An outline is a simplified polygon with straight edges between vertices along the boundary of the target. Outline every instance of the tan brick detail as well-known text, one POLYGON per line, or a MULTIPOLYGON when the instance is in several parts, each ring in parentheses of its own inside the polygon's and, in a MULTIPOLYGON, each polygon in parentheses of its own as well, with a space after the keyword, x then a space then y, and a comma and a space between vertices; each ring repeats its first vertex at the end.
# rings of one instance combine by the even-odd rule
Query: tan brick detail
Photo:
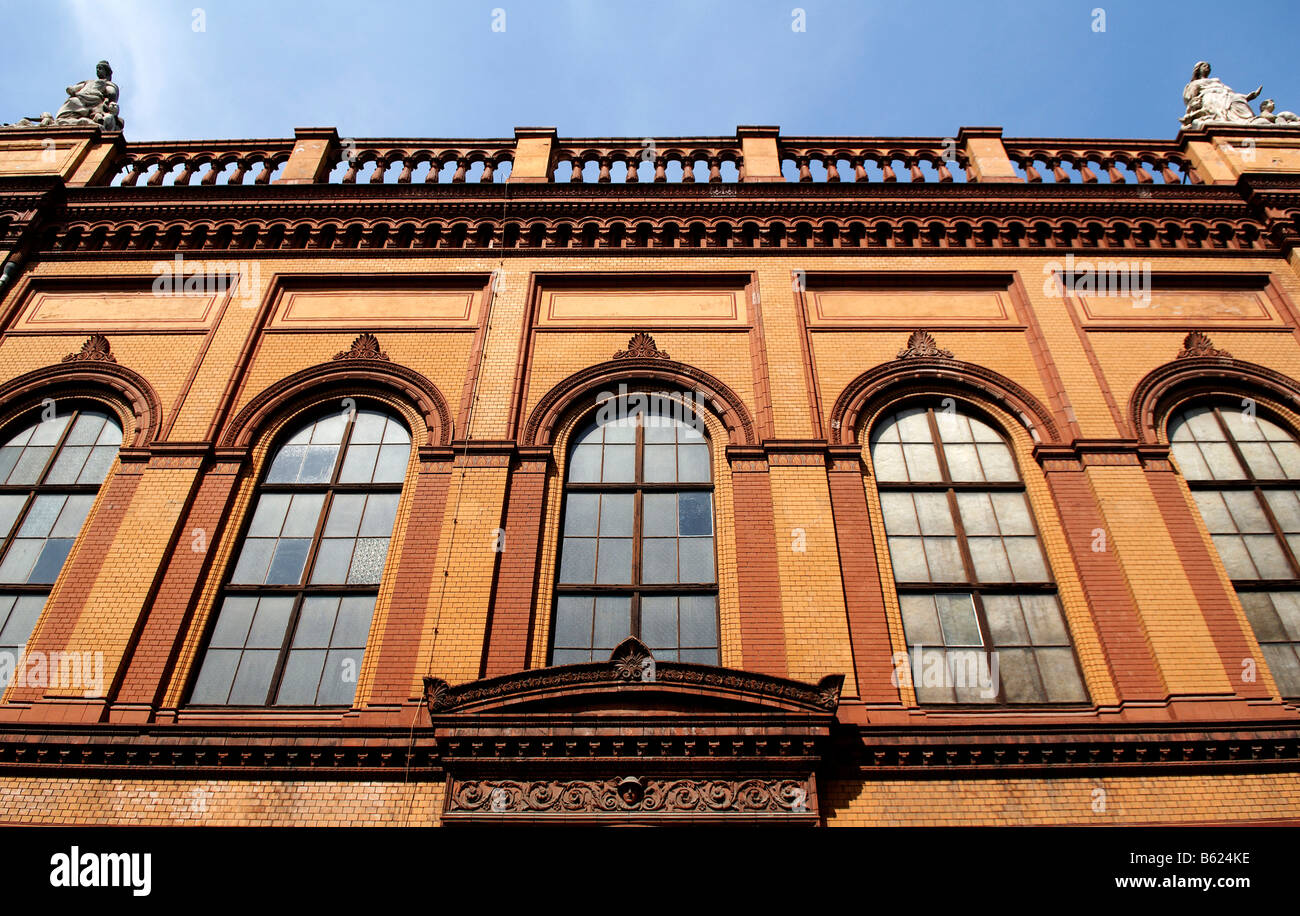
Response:
POLYGON ((445 788, 442 782, 228 780, 68 778, 21 776, 0 778, 0 824, 198 826, 430 826, 439 823, 445 788))
MULTIPOLYGON (((1040 543, 1056 585, 1058 596, 1070 633, 1075 653, 1090 696, 1094 705, 1113 705, 1118 699, 1094 619, 1047 481, 1032 454, 1034 442, 1022 425, 1003 410, 987 402, 978 405, 990 414, 1010 439, 1031 511, 1039 529, 1040 543)), ((893 652, 906 651, 906 643, 878 491, 872 471, 865 484, 887 614, 889 618, 893 652)), ((863 442, 863 460, 871 468, 870 451, 865 441, 875 418, 865 418, 859 437, 863 442)), ((902 684, 899 691, 905 704, 916 705, 915 694, 910 685, 902 684)), ((889 412, 887 404, 881 412, 889 412)))
POLYGON ((1300 774, 1290 773, 1213 774, 1068 778, 925 780, 874 779, 866 781, 832 781, 820 788, 820 806, 830 826, 949 826, 1053 824, 1100 825, 1243 822, 1300 817, 1300 774))
POLYGON ((764 341, 767 357, 768 387, 776 438, 802 438, 816 436, 811 413, 803 341, 791 269, 807 269, 796 257, 793 267, 763 259, 756 259, 755 275, 760 298, 764 341))
MULTIPOLYGON (((713 479, 717 570, 719 590, 720 659, 722 666, 740 669, 744 667, 739 605, 734 500, 730 468, 725 455, 726 429, 720 420, 709 411, 702 414, 710 440, 713 479)), ((557 432, 554 453, 555 471, 548 482, 546 517, 542 533, 532 651, 529 663, 531 667, 545 667, 548 663, 549 638, 554 608, 554 587, 558 566, 561 504, 569 438, 576 424, 586 416, 580 412, 570 417, 557 432)))
POLYGON ((773 465, 769 470, 774 514, 778 566, 780 571, 788 673, 794 679, 814 682, 828 674, 845 674, 844 694, 856 697, 857 686, 851 650, 827 474, 824 466, 773 465))
POLYGON ((1085 469, 1130 586, 1163 678, 1171 694, 1207 694, 1233 691, 1199 605, 1197 594, 1189 582, 1177 550, 1141 467, 1131 466, 1091 466, 1085 469))

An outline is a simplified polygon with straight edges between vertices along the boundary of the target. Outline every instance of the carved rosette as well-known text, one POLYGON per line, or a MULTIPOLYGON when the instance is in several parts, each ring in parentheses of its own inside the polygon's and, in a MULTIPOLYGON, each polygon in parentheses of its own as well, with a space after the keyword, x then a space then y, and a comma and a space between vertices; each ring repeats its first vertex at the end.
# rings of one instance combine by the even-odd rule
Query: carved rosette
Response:
POLYGON ((941 358, 950 359, 954 356, 951 351, 939 348, 934 338, 927 330, 916 330, 909 336, 906 347, 898 352, 896 359, 925 358, 941 358))
POLYGON ((616 352, 613 356, 615 360, 639 358, 644 359, 661 359, 666 360, 670 359, 669 353, 659 350, 656 342, 652 336, 645 332, 638 332, 629 339, 627 349, 616 352))
POLYGON ((1232 358, 1230 352, 1215 347, 1209 337, 1204 332, 1194 331, 1185 336, 1183 347, 1178 353, 1175 359, 1198 358, 1232 358))
POLYGON ((79 351, 66 355, 61 362, 67 362, 84 361, 117 363, 116 358, 112 355, 108 339, 102 334, 93 334, 85 341, 79 351))
POLYGON ((355 339, 348 350, 338 352, 331 358, 336 361, 350 359, 389 360, 388 353, 381 351, 376 335, 369 333, 363 333, 355 339))
POLYGON ((549 780, 471 779, 455 782, 448 797, 447 814, 470 813, 494 815, 558 815, 620 813, 643 815, 688 814, 781 814, 808 815, 809 784, 803 779, 772 777, 741 778, 737 779, 629 777, 622 778, 549 780))

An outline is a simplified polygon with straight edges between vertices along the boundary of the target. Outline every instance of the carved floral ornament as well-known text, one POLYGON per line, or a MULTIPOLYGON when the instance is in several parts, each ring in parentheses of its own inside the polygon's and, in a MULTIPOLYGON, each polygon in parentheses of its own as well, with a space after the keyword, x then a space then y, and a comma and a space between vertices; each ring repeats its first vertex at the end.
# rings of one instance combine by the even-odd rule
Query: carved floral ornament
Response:
POLYGON ((653 337, 645 332, 638 332, 629 339, 627 349, 616 352, 613 356, 614 360, 629 359, 660 359, 667 360, 671 358, 667 352, 661 351, 653 337))
POLYGON ((97 333, 87 338, 79 351, 66 355, 61 362, 67 362, 84 361, 117 363, 116 358, 112 355, 109 342, 105 336, 97 333))
POLYGON ((1175 359, 1198 358, 1220 358, 1229 359, 1233 357, 1230 352, 1215 347, 1210 339, 1205 333, 1198 331, 1193 331, 1186 336, 1183 343, 1183 349, 1178 352, 1175 359))
POLYGON ((352 359, 390 360, 388 354, 381 350, 376 336, 371 333, 363 333, 355 339, 348 350, 338 352, 332 357, 334 361, 352 359))
POLYGON ((927 331, 918 329, 909 336, 906 347, 898 352, 896 359, 929 358, 942 358, 949 359, 953 358, 953 352, 940 348, 932 335, 927 331))
POLYGON ((738 778, 664 778, 627 776, 622 778, 549 780, 483 779, 456 780, 449 793, 446 814, 470 813, 504 815, 629 814, 644 815, 685 814, 727 814, 810 815, 808 784, 802 779, 772 777, 738 778))

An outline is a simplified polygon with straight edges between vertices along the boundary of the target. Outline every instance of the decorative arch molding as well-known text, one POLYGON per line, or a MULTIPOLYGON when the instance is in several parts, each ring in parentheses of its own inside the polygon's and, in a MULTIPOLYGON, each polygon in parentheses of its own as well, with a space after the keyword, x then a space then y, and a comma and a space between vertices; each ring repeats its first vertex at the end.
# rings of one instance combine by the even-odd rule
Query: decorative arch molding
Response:
POLYGON ((670 387, 698 392, 726 426, 730 445, 759 445, 756 428, 740 397, 724 383, 705 371, 662 357, 625 357, 591 366, 571 375, 553 387, 537 404, 525 424, 521 446, 552 446, 563 419, 578 407, 595 407, 595 396, 603 391, 617 391, 618 385, 670 387), (584 400, 588 394, 592 396, 590 404, 584 400))
POLYGON ((419 372, 384 359, 355 358, 314 365, 279 380, 253 398, 228 424, 220 440, 221 447, 248 448, 258 433, 287 406, 306 397, 317 397, 321 394, 366 385, 390 391, 411 403, 424 419, 428 434, 426 446, 448 446, 453 432, 450 413, 445 400, 434 384, 419 372))
POLYGON ((47 397, 70 397, 87 394, 100 393, 111 401, 129 410, 129 414, 122 416, 124 431, 129 425, 135 428, 133 437, 122 444, 125 449, 146 447, 158 441, 161 433, 162 413, 160 401, 153 387, 138 373, 117 363, 104 360, 77 360, 44 367, 28 372, 0 385, 0 405, 47 397))
POLYGON ((1130 403, 1130 416, 1142 444, 1158 444, 1162 442, 1164 421, 1176 404, 1196 394, 1207 394, 1228 387, 1246 394, 1255 393, 1291 406, 1300 412, 1300 382, 1274 370, 1246 361, 1229 357, 1184 357, 1160 366, 1148 373, 1135 387, 1130 403))
POLYGON ((831 445, 858 445, 858 429, 863 418, 871 415, 886 402, 913 394, 947 392, 992 401, 1016 416, 1039 444, 1055 444, 1061 441, 1059 429, 1049 410, 1032 394, 1018 384, 996 372, 977 365, 953 359, 922 357, 915 357, 876 366, 855 378, 838 397, 831 414, 831 445))

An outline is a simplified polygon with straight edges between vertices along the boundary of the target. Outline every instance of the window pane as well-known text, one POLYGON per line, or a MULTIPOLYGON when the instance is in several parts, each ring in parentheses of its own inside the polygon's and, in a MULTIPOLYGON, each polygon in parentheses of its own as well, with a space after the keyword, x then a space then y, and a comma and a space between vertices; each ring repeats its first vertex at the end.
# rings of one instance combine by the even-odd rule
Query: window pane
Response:
POLYGON ((563 544, 561 560, 560 581, 566 583, 594 583, 596 551, 596 539, 565 537, 563 544))
POLYGON ((372 620, 374 607, 377 595, 355 595, 342 598, 331 642, 331 647, 364 647, 367 641, 372 620))
POLYGON ((1264 493, 1272 511, 1279 524, 1285 532, 1292 533, 1300 532, 1300 500, 1296 490, 1271 490, 1264 493))
MULTIPOLYGON (((676 536, 677 530, 678 495, 671 493, 645 493, 642 498, 642 507, 643 515, 642 534, 646 536, 676 536)), ((680 494, 684 497, 695 494, 680 494)))
POLYGON ((677 577, 677 540, 668 538, 645 538, 642 543, 642 581, 646 583, 669 583, 679 581, 677 577))
POLYGON ((903 448, 908 474, 907 479, 914 481, 936 481, 940 479, 940 473, 936 455, 933 446, 929 444, 905 444, 903 448))
POLYGON ((684 492, 677 495, 680 515, 680 532, 681 536, 711 535, 713 531, 712 506, 712 494, 705 492, 684 492))
POLYGON ((1047 697, 1041 683, 1031 649, 1004 649, 997 649, 996 658, 1005 702, 1013 703, 1041 703, 1046 701, 1047 697))
POLYGON ((944 637, 944 645, 949 646, 983 646, 972 598, 969 594, 939 594, 934 597, 944 637))
POLYGON ((37 483, 53 451, 51 446, 30 446, 24 449, 8 479, 7 483, 11 485, 33 485, 37 483))
POLYGON ((286 597, 264 597, 260 599, 246 643, 249 648, 279 648, 283 643, 285 632, 293 607, 293 599, 286 597))
POLYGON ((1245 475, 1230 446, 1225 443, 1202 442, 1200 446, 1203 458, 1210 470, 1213 479, 1243 479, 1245 475))
POLYGON ((1294 645, 1288 644, 1270 644, 1261 646, 1261 650, 1283 697, 1300 697, 1300 658, 1294 645))
POLYGON ((89 446, 72 446, 66 445, 60 451, 46 478, 45 483, 67 485, 75 482, 92 450, 89 446))
POLYGON ((557 601, 556 626, 554 645, 558 647, 590 646, 592 638, 592 629, 594 598, 589 596, 560 596, 557 601))
POLYGON ((1262 642, 1279 641, 1287 641, 1289 637, 1268 593, 1256 592, 1242 592, 1239 597, 1257 639, 1262 642))
POLYGON ((46 595, 21 595, 7 597, 12 604, 12 608, 0 634, 0 646, 20 648, 26 644, 43 609, 46 595))
POLYGON ((306 445, 285 445, 277 454, 266 479, 270 483, 291 483, 296 481, 303 461, 306 455, 307 449, 306 445))
POLYGON ((691 583, 711 583, 715 580, 713 551, 714 547, 713 538, 684 538, 679 541, 679 581, 691 583))
POLYGON ((552 653, 552 659, 551 664, 556 666, 583 663, 592 661, 592 653, 590 649, 565 649, 555 648, 552 653))
POLYGON ((1035 537, 1009 537, 1004 540, 1014 579, 1018 582, 1046 582, 1050 580, 1040 548, 1035 537))
POLYGON ((936 582, 950 582, 963 581, 967 578, 964 566, 958 547, 956 538, 924 538, 925 552, 930 574, 930 580, 936 582))
POLYGON ((926 563, 923 544, 920 538, 889 537, 888 542, 895 579, 900 582, 922 582, 931 581, 926 563))
POLYGON ((240 650, 210 650, 206 653, 192 696, 192 702, 198 704, 226 704, 241 655, 240 650))
POLYGON ((1274 457, 1272 450, 1266 442, 1239 442, 1239 448, 1248 466, 1255 477, 1261 479, 1277 479, 1283 476, 1281 467, 1274 457))
POLYGON ((1222 497, 1236 525, 1237 532, 1245 533, 1271 533, 1272 529, 1254 492, 1248 491, 1223 491, 1222 497))
POLYGON ((581 536, 594 537, 596 533, 597 516, 599 504, 599 495, 592 493, 570 493, 566 496, 564 532, 565 536, 581 536))
POLYGON ((919 521, 916 516, 912 493, 893 491, 881 491, 880 496, 881 504, 886 530, 889 535, 920 535, 919 521))
POLYGON ((1001 533, 1005 535, 1035 535, 1035 530, 1027 507, 1025 494, 1017 492, 995 492, 990 495, 1001 533))
POLYGON ((51 537, 59 537, 74 538, 78 535, 95 500, 95 496, 90 494, 75 494, 69 496, 57 521, 51 531, 51 537))
POLYGON ((1048 702, 1087 702, 1087 696, 1079 674, 1077 665, 1072 651, 1067 648, 1036 649, 1036 659, 1048 702))
POLYGON ((378 584, 381 580, 386 558, 389 541, 387 537, 375 538, 358 538, 353 554, 351 567, 347 579, 347 584, 378 584))
POLYGON ((1005 444, 999 443, 983 443, 977 446, 981 463, 984 469, 985 479, 996 482, 1007 482, 1016 481, 1020 479, 1009 450, 1005 444))
POLYGON ((945 535, 950 536, 956 533, 946 492, 918 492, 913 494, 922 535, 945 535))
POLYGON ((1013 581, 1010 565, 1000 538, 973 537, 968 540, 968 546, 975 569, 975 579, 984 582, 1006 582, 1013 581))
POLYGON ((357 410, 350 442, 354 444, 377 444, 382 440, 387 418, 385 414, 372 410, 357 410))
POLYGON ((281 532, 282 537, 293 538, 310 538, 315 534, 324 501, 324 493, 299 493, 294 495, 290 503, 281 532))
POLYGON ((669 445, 647 444, 644 448, 644 461, 643 480, 650 482, 671 482, 678 479, 675 465, 677 450, 676 446, 669 445))
POLYGON ((339 493, 334 496, 324 530, 324 537, 339 537, 348 538, 356 536, 361 522, 361 517, 366 505, 366 494, 350 493, 339 493))
POLYGON ((373 483, 399 483, 404 480, 410 456, 410 449, 409 444, 385 444, 380 449, 379 456, 373 477, 373 483))
POLYGON ((66 558, 74 543, 72 539, 52 539, 46 541, 42 550, 28 577, 28 582, 34 584, 52 583, 56 580, 66 558))
POLYGON ((678 445, 678 480, 684 482, 706 482, 710 480, 709 457, 707 445, 701 444, 678 445))
POLYGON ((304 600, 292 642, 294 648, 324 648, 329 646, 339 602, 338 596, 312 596, 304 600))
POLYGON ((572 451, 568 473, 568 480, 575 482, 598 482, 600 478, 601 447, 597 445, 580 445, 572 451))
POLYGON ((0 494, 0 538, 6 537, 11 530, 28 497, 24 494, 18 493, 0 494))
POLYGON ((980 481, 984 479, 984 475, 980 465, 975 445, 953 444, 946 444, 945 449, 945 454, 952 480, 958 481, 980 481))
POLYGON ((380 448, 378 445, 359 445, 353 444, 348 447, 339 479, 343 483, 366 483, 371 482, 380 448))
POLYGON ((601 538, 616 537, 631 537, 633 533, 633 514, 634 496, 630 494, 616 494, 606 493, 600 497, 600 534, 601 538))
POLYGON ((326 538, 321 541, 311 577, 312 584, 341 584, 346 581, 356 543, 353 538, 326 538))
POLYGON ((898 445, 886 443, 882 443, 873 447, 871 452, 873 469, 876 478, 883 481, 907 481, 907 469, 903 459, 902 448, 898 445))
POLYGON ((992 641, 995 646, 1020 645, 1030 645, 1030 637, 1022 613, 1019 599, 1013 595, 984 595, 982 599, 985 614, 988 622, 992 641))
POLYGON ((644 596, 641 601, 641 638, 650 648, 674 648, 678 646, 677 619, 677 598, 669 596, 644 596))
POLYGON ((612 584, 630 583, 632 578, 632 538, 600 538, 598 547, 596 579, 597 583, 612 584))
POLYGON ((301 581, 306 559, 311 543, 311 538, 286 539, 282 538, 277 543, 266 578, 266 584, 296 584, 301 581))
POLYGON ((953 702, 955 696, 947 671, 946 654, 943 649, 926 649, 918 653, 913 653, 911 658, 913 666, 912 676, 914 689, 919 703, 944 703, 953 702))
POLYGON ((635 445, 608 445, 604 447, 603 466, 601 480, 608 482, 630 482, 634 480, 635 466, 635 445))
MULTIPOLYGON (((241 584, 260 584, 264 582, 266 573, 276 541, 268 538, 247 538, 244 542, 239 559, 231 579, 232 583, 241 584)), ((0 578, 3 578, 3 567, 0 567, 0 578)), ((4 564, 8 565, 8 556, 4 564)))
POLYGON ((286 493, 266 493, 260 495, 248 533, 247 537, 277 537, 280 531, 292 496, 286 493))
POLYGON ((679 612, 679 626, 681 645, 685 647, 716 647, 718 643, 716 599, 711 595, 689 595, 678 598, 679 612))
POLYGON ((968 536, 995 535, 1000 532, 989 493, 973 492, 958 492, 956 497, 963 526, 968 536))
POLYGON ((44 538, 48 536, 63 507, 67 496, 60 494, 42 494, 35 498, 18 533, 20 537, 44 538))
POLYGON ((350 705, 355 695, 356 686, 364 653, 358 649, 332 649, 328 652, 316 701, 317 705, 350 705))
POLYGON ((243 653, 229 698, 229 703, 236 705, 265 705, 279 652, 272 650, 250 650, 243 653))
POLYGON ((315 701, 326 653, 323 649, 291 651, 288 655, 276 700, 278 705, 312 705, 315 701))
POLYGON ((1254 579, 1259 577, 1240 537, 1233 535, 1214 535, 1212 539, 1230 578, 1235 579, 1254 579))
POLYGON ((1271 534, 1265 535, 1247 535, 1243 539, 1260 577, 1267 579, 1284 579, 1293 578, 1294 574, 1277 538, 1271 534))
POLYGON ((933 595, 904 594, 899 596, 905 632, 905 637, 909 647, 920 645, 937 646, 943 645, 943 637, 937 614, 933 595))
POLYGON ((1212 475, 1202 456, 1199 447, 1193 442, 1173 442, 1171 451, 1179 470, 1187 480, 1202 480, 1211 479, 1212 475))
POLYGON ((596 658, 606 658, 611 650, 631 634, 631 597, 613 596, 600 596, 595 601, 594 649, 606 651, 594 653, 596 658))

